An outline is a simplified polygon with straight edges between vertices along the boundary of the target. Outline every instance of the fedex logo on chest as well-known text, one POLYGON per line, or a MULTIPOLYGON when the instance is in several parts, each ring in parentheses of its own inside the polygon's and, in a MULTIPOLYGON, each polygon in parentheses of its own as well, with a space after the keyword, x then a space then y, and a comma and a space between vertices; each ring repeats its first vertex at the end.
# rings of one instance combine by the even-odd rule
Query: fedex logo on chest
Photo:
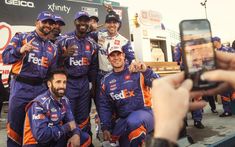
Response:
POLYGON ((113 92, 110 93, 110 95, 113 100, 117 100, 124 99, 135 96, 134 91, 134 90, 127 91, 129 90, 125 89, 123 90, 121 90, 120 93, 116 93, 116 94, 113 92))
POLYGON ((42 66, 47 68, 49 65, 49 61, 47 57, 42 56, 41 59, 36 56, 35 53, 29 53, 28 60, 29 63, 32 63, 36 65, 42 66))

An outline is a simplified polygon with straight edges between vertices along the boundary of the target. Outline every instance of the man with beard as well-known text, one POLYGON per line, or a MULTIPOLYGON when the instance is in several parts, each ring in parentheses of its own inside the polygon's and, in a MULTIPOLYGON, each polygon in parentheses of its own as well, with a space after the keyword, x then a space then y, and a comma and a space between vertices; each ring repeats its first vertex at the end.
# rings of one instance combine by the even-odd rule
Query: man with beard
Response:
POLYGON ((153 130, 153 115, 151 107, 152 106, 151 99, 150 88, 152 84, 152 80, 160 77, 155 73, 143 63, 139 62, 136 63, 136 67, 132 68, 125 64, 125 55, 121 47, 119 48, 112 47, 108 49, 108 59, 111 64, 113 68, 113 71, 103 77, 102 82, 101 81, 102 89, 100 95, 100 105, 99 114, 101 122, 101 128, 103 132, 104 136, 104 140, 108 141, 113 142, 119 141, 120 146, 129 146, 133 147, 142 146, 143 143, 147 134, 153 130), (116 117, 116 121, 113 125, 112 118, 114 113, 116 117))
POLYGON ((97 65, 97 45, 92 39, 87 36, 87 32, 89 25, 89 21, 90 19, 88 13, 80 11, 75 14, 74 23, 76 30, 68 34, 62 39, 58 42, 59 60, 63 62, 62 67, 66 69, 68 73, 68 83, 66 91, 66 96, 69 98, 76 123, 78 124, 81 129, 90 133, 90 119, 89 115, 91 106, 91 101, 89 89, 89 82, 94 83, 96 79, 97 65))
POLYGON ((23 125, 25 116, 25 112, 24 110, 26 105, 37 96, 47 90, 47 88, 43 81, 46 77, 48 71, 51 66, 55 64, 56 49, 52 43, 48 39, 48 35, 51 31, 55 22, 51 13, 45 11, 38 14, 35 31, 30 32, 26 33, 18 33, 14 36, 9 44, 3 52, 3 60, 4 64, 12 64, 12 69, 11 69, 13 77, 11 81, 11 85, 9 103, 8 118, 7 129, 7 133, 8 137, 7 144, 8 147, 14 146, 14 147, 22 145, 23 131, 23 125))
POLYGON ((27 111, 25 119, 24 128, 24 139, 23 146, 32 147, 40 146, 41 147, 47 146, 54 147, 64 147, 68 145, 73 147, 84 146, 89 146, 91 142, 90 136, 86 133, 81 131, 76 125, 72 112, 70 108, 70 104, 68 98, 64 96, 66 87, 67 79, 67 75, 65 70, 60 69, 56 69, 50 73, 47 83, 49 90, 42 94, 37 97, 26 106, 26 111, 27 111))
POLYGON ((61 34, 62 28, 62 27, 66 25, 62 17, 58 15, 54 15, 54 19, 55 23, 54 27, 49 35, 50 36, 48 36, 51 41, 51 42, 55 43, 55 42, 61 34))

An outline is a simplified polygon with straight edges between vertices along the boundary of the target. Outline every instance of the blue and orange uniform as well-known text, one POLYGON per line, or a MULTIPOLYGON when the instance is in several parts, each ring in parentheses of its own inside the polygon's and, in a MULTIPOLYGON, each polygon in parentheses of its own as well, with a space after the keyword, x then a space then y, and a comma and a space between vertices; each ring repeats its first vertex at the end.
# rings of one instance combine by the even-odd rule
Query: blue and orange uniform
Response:
POLYGON ((44 93, 40 95, 32 101, 26 106, 26 114, 24 126, 24 132, 23 147, 41 147, 45 146, 56 147, 63 147, 67 146, 67 141, 72 135, 76 134, 80 136, 80 143, 82 147, 88 147, 91 143, 91 137, 86 133, 81 131, 79 127, 72 130, 70 129, 69 122, 74 121, 74 118, 71 110, 70 105, 68 98, 64 96, 59 100, 54 99, 50 91, 49 90, 44 93))
POLYGON ((90 132, 90 119, 89 114, 90 116, 91 101, 89 87, 89 82, 96 82, 96 75, 98 67, 97 55, 97 51, 98 45, 88 36, 79 39, 76 35, 76 30, 64 36, 58 43, 59 60, 64 63, 62 65, 68 73, 68 79, 66 91, 66 96, 69 98, 76 123, 78 123, 81 129, 90 132), (77 47, 74 54, 71 56, 66 57, 62 57, 63 52, 70 46, 74 45, 78 46, 77 47))
POLYGON ((136 146, 141 145, 145 138, 147 134, 153 130, 153 115, 151 107, 151 97, 149 89, 150 89, 153 79, 159 78, 159 75, 155 73, 150 69, 148 69, 144 72, 131 73, 127 66, 123 71, 119 72, 112 72, 106 75, 102 80, 102 87, 99 104, 100 106, 99 112, 100 112, 101 127, 102 131, 107 130, 111 132, 112 136, 112 141, 117 141, 118 139, 121 146, 129 146, 127 145, 136 146), (112 122, 113 114, 116 114, 117 119, 114 125, 112 122))
POLYGON ((7 130, 8 140, 8 147, 12 144, 21 146, 22 142, 23 130, 23 125, 25 116, 25 112, 24 110, 26 105, 37 96, 47 90, 47 88, 43 81, 44 81, 48 72, 49 68, 55 65, 57 52, 55 47, 49 40, 45 40, 38 35, 35 31, 27 33, 17 33, 12 39, 10 43, 3 52, 3 64, 12 64, 12 70, 13 78, 11 81, 8 116, 7 130), (20 51, 21 47, 28 42, 34 38, 32 45, 36 48, 26 53, 21 54, 20 51))

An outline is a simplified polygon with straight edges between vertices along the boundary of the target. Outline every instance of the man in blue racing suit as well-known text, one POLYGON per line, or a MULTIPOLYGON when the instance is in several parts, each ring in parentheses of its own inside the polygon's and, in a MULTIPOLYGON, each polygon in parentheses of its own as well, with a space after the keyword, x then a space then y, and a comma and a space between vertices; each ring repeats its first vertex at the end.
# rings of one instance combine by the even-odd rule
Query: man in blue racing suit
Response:
POLYGON ((71 107, 75 118, 76 123, 78 123, 81 129, 90 133, 90 119, 89 114, 90 116, 91 101, 89 87, 89 82, 95 83, 98 63, 97 62, 97 49, 98 47, 96 43, 87 35, 87 31, 89 26, 89 20, 90 20, 89 16, 86 12, 82 11, 78 11, 75 15, 74 22, 76 30, 68 34, 58 42, 58 51, 60 56, 59 59, 63 65, 58 65, 65 68, 68 73, 68 82, 66 91, 66 95, 69 99, 71 103, 71 107))
POLYGON ((26 105, 37 96, 47 90, 47 88, 43 81, 46 77, 48 70, 57 62, 55 61, 56 57, 57 51, 54 45, 49 41, 48 36, 52 29, 55 22, 51 13, 44 11, 39 14, 37 18, 36 25, 36 30, 31 32, 25 33, 18 33, 14 36, 9 44, 6 48, 3 53, 3 64, 12 64, 12 70, 13 78, 11 81, 8 116, 7 131, 8 138, 7 143, 7 147, 16 146, 22 146, 23 131, 23 127, 25 115, 25 111, 24 110, 26 105))
POLYGON ((113 71, 109 73, 103 78, 101 83, 102 87, 99 103, 100 107, 99 112, 100 112, 101 128, 103 132, 104 136, 104 140, 108 141, 113 142, 119 141, 120 146, 141 146, 147 134, 153 130, 153 116, 151 106, 152 105, 151 100, 150 89, 153 79, 160 77, 150 69, 146 67, 146 65, 142 63, 137 63, 135 67, 128 67, 125 63, 125 55, 122 48, 110 47, 108 50, 108 59, 111 64, 113 68, 113 71), (112 123, 113 114, 117 115, 116 116, 116 122, 112 123))
POLYGON ((91 142, 90 136, 86 133, 81 131, 79 127, 76 124, 72 112, 70 108, 70 104, 68 98, 64 96, 66 87, 67 79, 67 73, 63 69, 56 70, 52 71, 49 75, 47 83, 49 90, 42 94, 37 97, 26 106, 26 114, 24 126, 24 137, 23 146, 26 147, 44 147, 42 146, 58 147, 73 146, 71 147, 80 146, 89 146, 91 142))

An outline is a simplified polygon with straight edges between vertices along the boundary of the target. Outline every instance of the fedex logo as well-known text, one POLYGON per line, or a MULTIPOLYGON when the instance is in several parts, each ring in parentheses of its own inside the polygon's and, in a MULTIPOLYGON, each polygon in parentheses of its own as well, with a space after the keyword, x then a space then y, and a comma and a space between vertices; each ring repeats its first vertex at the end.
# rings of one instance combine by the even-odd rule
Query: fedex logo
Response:
POLYGON ((134 91, 133 90, 129 91, 126 89, 122 90, 120 91, 122 92, 115 94, 113 93, 115 92, 111 92, 110 95, 111 96, 113 100, 125 99, 126 98, 135 96, 134 91))
POLYGON ((45 116, 42 114, 36 114, 38 115, 33 114, 32 119, 35 120, 45 119, 45 116))
POLYGON ((48 61, 49 63, 48 58, 44 57, 43 57, 40 59, 34 55, 36 54, 34 53, 29 53, 28 60, 29 64, 31 62, 32 63, 40 66, 47 67, 48 67, 49 64, 48 61))
POLYGON ((69 65, 73 66, 71 65, 78 66, 89 65, 89 62, 87 57, 82 57, 82 59, 81 60, 77 60, 73 57, 70 57, 69 64, 69 65))

